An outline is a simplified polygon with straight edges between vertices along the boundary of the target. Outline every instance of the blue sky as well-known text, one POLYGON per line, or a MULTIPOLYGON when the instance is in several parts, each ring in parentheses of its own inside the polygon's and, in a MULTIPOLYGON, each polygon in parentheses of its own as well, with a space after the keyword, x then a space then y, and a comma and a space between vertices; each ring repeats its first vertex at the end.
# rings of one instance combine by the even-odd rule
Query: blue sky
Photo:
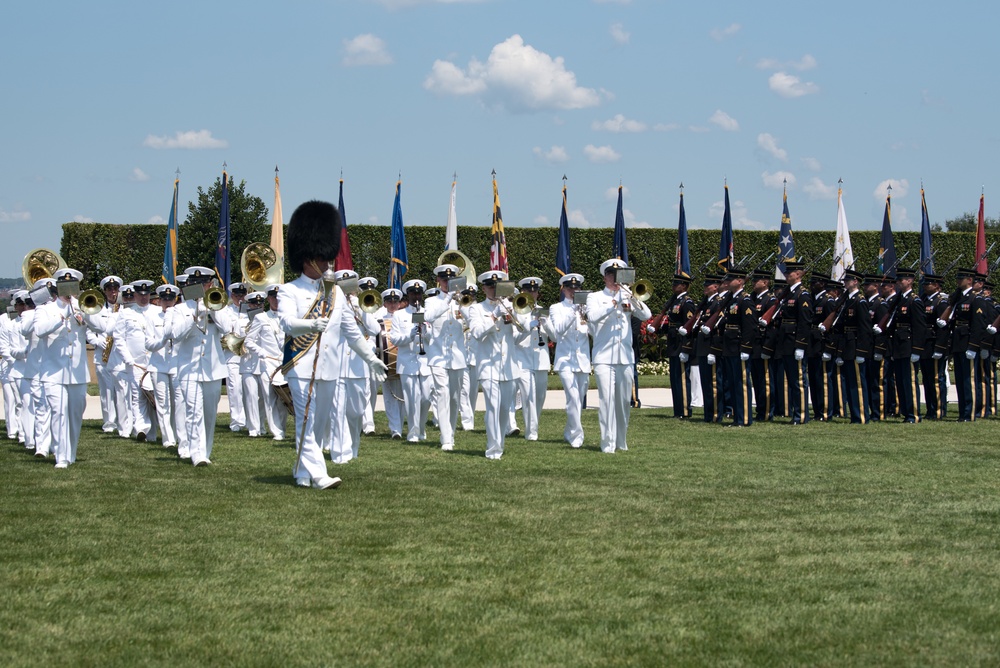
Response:
POLYGON ((401 173, 406 225, 444 225, 453 173, 458 172, 458 224, 489 226, 492 211, 491 170, 496 170, 506 226, 557 225, 565 173, 572 226, 607 227, 614 222, 616 190, 623 183, 628 227, 677 227, 677 185, 683 181, 689 227, 719 228, 725 179, 731 191, 737 256, 741 229, 778 229, 784 178, 794 230, 836 229, 836 182, 842 177, 847 218, 852 231, 880 228, 886 184, 893 184, 893 229, 919 230, 921 179, 933 222, 974 210, 984 189, 988 216, 1000 210, 997 156, 996 7, 989 3, 861 2, 679 2, 644 0, 348 0, 117 2, 20 2, 0 9, 0 54, 5 102, 0 140, 0 276, 17 276, 24 253, 37 246, 58 248, 63 222, 162 223, 168 215, 175 169, 179 168, 182 203, 219 177, 225 161, 232 176, 272 207, 274 165, 279 165, 285 222, 296 205, 313 197, 335 201, 342 171, 349 224, 390 223, 395 182, 401 173))

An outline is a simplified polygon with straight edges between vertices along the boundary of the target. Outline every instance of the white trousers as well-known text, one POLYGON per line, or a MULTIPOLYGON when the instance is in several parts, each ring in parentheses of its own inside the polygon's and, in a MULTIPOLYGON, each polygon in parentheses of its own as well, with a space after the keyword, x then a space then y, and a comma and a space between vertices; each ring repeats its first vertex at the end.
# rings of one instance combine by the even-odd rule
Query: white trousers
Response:
POLYGON ((102 427, 105 432, 110 432, 115 430, 117 426, 116 395, 117 395, 115 378, 113 373, 104 365, 99 363, 95 365, 95 374, 97 377, 103 423, 102 427))
POLYGON ((30 382, 30 389, 31 403, 34 414, 34 440, 36 453, 46 456, 52 453, 53 438, 52 433, 52 420, 51 407, 46 399, 42 382, 33 378, 30 382))
POLYGON ((626 436, 630 411, 629 404, 633 386, 632 367, 626 364, 593 364, 599 395, 599 420, 601 435, 600 445, 602 452, 613 453, 617 450, 627 450, 626 436))
POLYGON ((126 371, 126 378, 128 382, 129 401, 132 415, 132 430, 130 436, 143 433, 148 441, 155 441, 157 435, 155 421, 155 406, 150 406, 142 391, 141 382, 145 370, 138 366, 132 365, 130 374, 126 371))
POLYGON ((460 409, 461 422, 463 429, 468 431, 474 429, 474 415, 478 398, 479 388, 478 369, 476 365, 467 366, 463 375, 460 409))
POLYGON ((364 419, 365 409, 369 402, 365 390, 369 380, 363 378, 343 378, 338 380, 334 393, 331 424, 332 431, 330 453, 332 461, 337 464, 344 464, 358 457, 361 433, 364 419))
POLYGON ((323 444, 329 440, 332 401, 336 381, 314 380, 310 393, 310 379, 289 378, 288 381, 295 411, 295 424, 297 455, 293 470, 293 476, 297 478, 307 477, 315 479, 327 476, 327 465, 322 452, 323 444), (310 405, 307 413, 306 403, 310 405))
POLYGON ((4 414, 8 438, 13 439, 17 439, 20 432, 20 406, 21 402, 17 379, 3 382, 4 414))
POLYGON ((432 394, 432 383, 431 376, 409 375, 400 376, 403 393, 405 418, 408 424, 407 441, 423 441, 426 437, 426 425, 432 394))
POLYGON ((40 382, 43 396, 51 414, 51 426, 53 450, 57 464, 71 464, 75 462, 86 401, 86 384, 65 385, 58 383, 40 382))
POLYGON ((35 435, 34 431, 35 419, 35 413, 31 389, 33 384, 31 378, 21 378, 18 382, 18 390, 21 400, 21 434, 24 438, 24 445, 26 449, 35 450, 35 435))
POLYGON ((239 364, 227 363, 227 394, 230 406, 230 428, 236 430, 244 428, 246 425, 242 380, 239 368, 239 364))
POLYGON ((126 367, 112 375, 115 391, 114 398, 118 432, 122 438, 129 438, 132 433, 134 422, 133 408, 130 393, 130 379, 132 375, 126 367))
POLYGON ((377 390, 377 385, 374 380, 366 377, 363 390, 365 403, 363 414, 363 431, 367 432, 374 431, 374 407, 377 390))
POLYGON ((255 377, 260 387, 260 395, 263 400, 264 412, 269 430, 273 437, 279 440, 284 439, 288 413, 287 409, 274 390, 270 380, 270 374, 263 373, 255 377))
POLYGON ((150 373, 153 377, 154 392, 156 403, 157 420, 162 434, 162 441, 164 446, 174 446, 178 445, 177 434, 177 417, 178 411, 175 410, 175 400, 174 377, 165 372, 151 370, 150 373))
POLYGON ((526 369, 520 372, 516 381, 522 400, 521 404, 523 417, 525 425, 525 439, 533 441, 538 440, 538 423, 547 388, 547 372, 538 370, 526 369))
POLYGON ((588 389, 589 379, 589 373, 575 371, 567 369, 563 369, 558 372, 564 388, 566 408, 566 425, 564 431, 564 439, 575 448, 581 447, 584 440, 584 433, 581 418, 583 399, 588 389))
POLYGON ((486 458, 491 459, 500 459, 503 453, 506 434, 510 430, 509 415, 514 396, 514 381, 481 380, 486 405, 485 420, 487 440, 486 449, 486 458))
POLYGON ((221 396, 221 380, 202 381, 182 378, 180 382, 184 398, 185 420, 188 439, 188 449, 192 463, 196 465, 203 461, 210 461, 218 412, 218 407, 221 396))
POLYGON ((403 425, 403 416, 404 406, 402 386, 400 376, 388 378, 382 383, 382 393, 384 406, 389 428, 390 434, 397 434, 402 435, 403 425))
POLYGON ((465 373, 465 369, 451 369, 431 366, 430 370, 436 392, 435 397, 435 414, 438 419, 438 426, 440 430, 440 443, 444 446, 453 446, 455 442, 455 431, 459 414, 463 377, 465 373))
POLYGON ((256 376, 251 373, 241 374, 241 379, 245 411, 245 423, 250 436, 259 436, 261 432, 260 386, 256 376))

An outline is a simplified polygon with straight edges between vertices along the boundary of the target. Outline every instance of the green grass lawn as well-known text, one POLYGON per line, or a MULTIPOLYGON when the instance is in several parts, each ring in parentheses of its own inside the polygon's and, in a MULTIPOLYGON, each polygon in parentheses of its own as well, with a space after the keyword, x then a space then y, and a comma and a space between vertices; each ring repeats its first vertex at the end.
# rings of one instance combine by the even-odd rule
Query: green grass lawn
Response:
POLYGON ((484 431, 459 432, 455 451, 364 436, 360 459, 330 470, 345 479, 341 489, 321 492, 292 486, 292 445, 230 434, 221 420, 210 467, 195 469, 156 445, 131 443, 101 433, 97 422, 86 423, 77 465, 60 472, 7 441, 0 445, 2 604, 0 611, 1 665, 381 665, 385 666, 834 665, 998 665, 1000 659, 1000 422, 845 425, 762 424, 743 430, 669 419, 663 410, 633 411, 628 452, 608 456, 597 451, 597 414, 585 412, 586 446, 576 451, 561 442, 562 413, 545 412, 539 443, 513 439, 499 463, 484 459, 484 431))

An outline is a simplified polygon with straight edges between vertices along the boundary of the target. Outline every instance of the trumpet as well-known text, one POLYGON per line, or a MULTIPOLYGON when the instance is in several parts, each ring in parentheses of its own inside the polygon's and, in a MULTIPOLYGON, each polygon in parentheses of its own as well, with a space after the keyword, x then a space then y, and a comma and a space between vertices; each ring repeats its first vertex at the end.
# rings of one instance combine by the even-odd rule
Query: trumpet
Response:
POLYGON ((105 299, 102 293, 96 289, 88 289, 80 294, 78 298, 80 310, 87 315, 97 315, 103 308, 105 303, 105 299))
POLYGON ((373 289, 369 290, 365 290, 358 294, 358 300, 361 310, 369 314, 374 313, 382 307, 383 301, 379 292, 373 289))
POLYGON ((225 291, 221 288, 215 286, 205 289, 204 301, 206 308, 215 311, 222 310, 228 303, 228 297, 225 291))

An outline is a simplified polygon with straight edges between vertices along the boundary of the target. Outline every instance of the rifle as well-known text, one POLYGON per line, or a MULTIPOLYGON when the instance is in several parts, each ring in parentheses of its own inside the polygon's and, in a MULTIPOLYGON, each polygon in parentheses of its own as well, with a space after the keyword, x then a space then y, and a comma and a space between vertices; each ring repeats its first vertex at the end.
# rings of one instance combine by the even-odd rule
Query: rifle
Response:
MULTIPOLYGON (((763 314, 761 316, 759 320, 765 326, 770 325, 775 316, 784 304, 787 294, 783 294, 782 297, 763 314)), ((824 257, 832 251, 832 247, 828 249, 811 261, 809 265, 803 270, 803 275, 810 270, 824 257)), ((839 261, 839 255, 834 262, 839 261)))
MULTIPOLYGON (((940 319, 950 323, 954 317, 953 305, 957 300, 957 293, 951 296, 948 307, 946 309, 942 314, 940 319)), ((998 242, 994 242, 991 246, 984 251, 977 259, 973 266, 987 257, 989 253, 996 244, 998 242)), ((956 264, 958 260, 958 257, 952 264, 952 265, 956 264)), ((945 273, 946 274, 951 268, 951 264, 945 273)))
MULTIPOLYGON (((692 317, 682 326, 689 333, 694 332, 702 315, 702 311, 696 311, 692 317)), ((709 265, 717 261, 713 259, 709 259, 706 263, 701 266, 696 274, 699 274, 705 271, 709 265)))

